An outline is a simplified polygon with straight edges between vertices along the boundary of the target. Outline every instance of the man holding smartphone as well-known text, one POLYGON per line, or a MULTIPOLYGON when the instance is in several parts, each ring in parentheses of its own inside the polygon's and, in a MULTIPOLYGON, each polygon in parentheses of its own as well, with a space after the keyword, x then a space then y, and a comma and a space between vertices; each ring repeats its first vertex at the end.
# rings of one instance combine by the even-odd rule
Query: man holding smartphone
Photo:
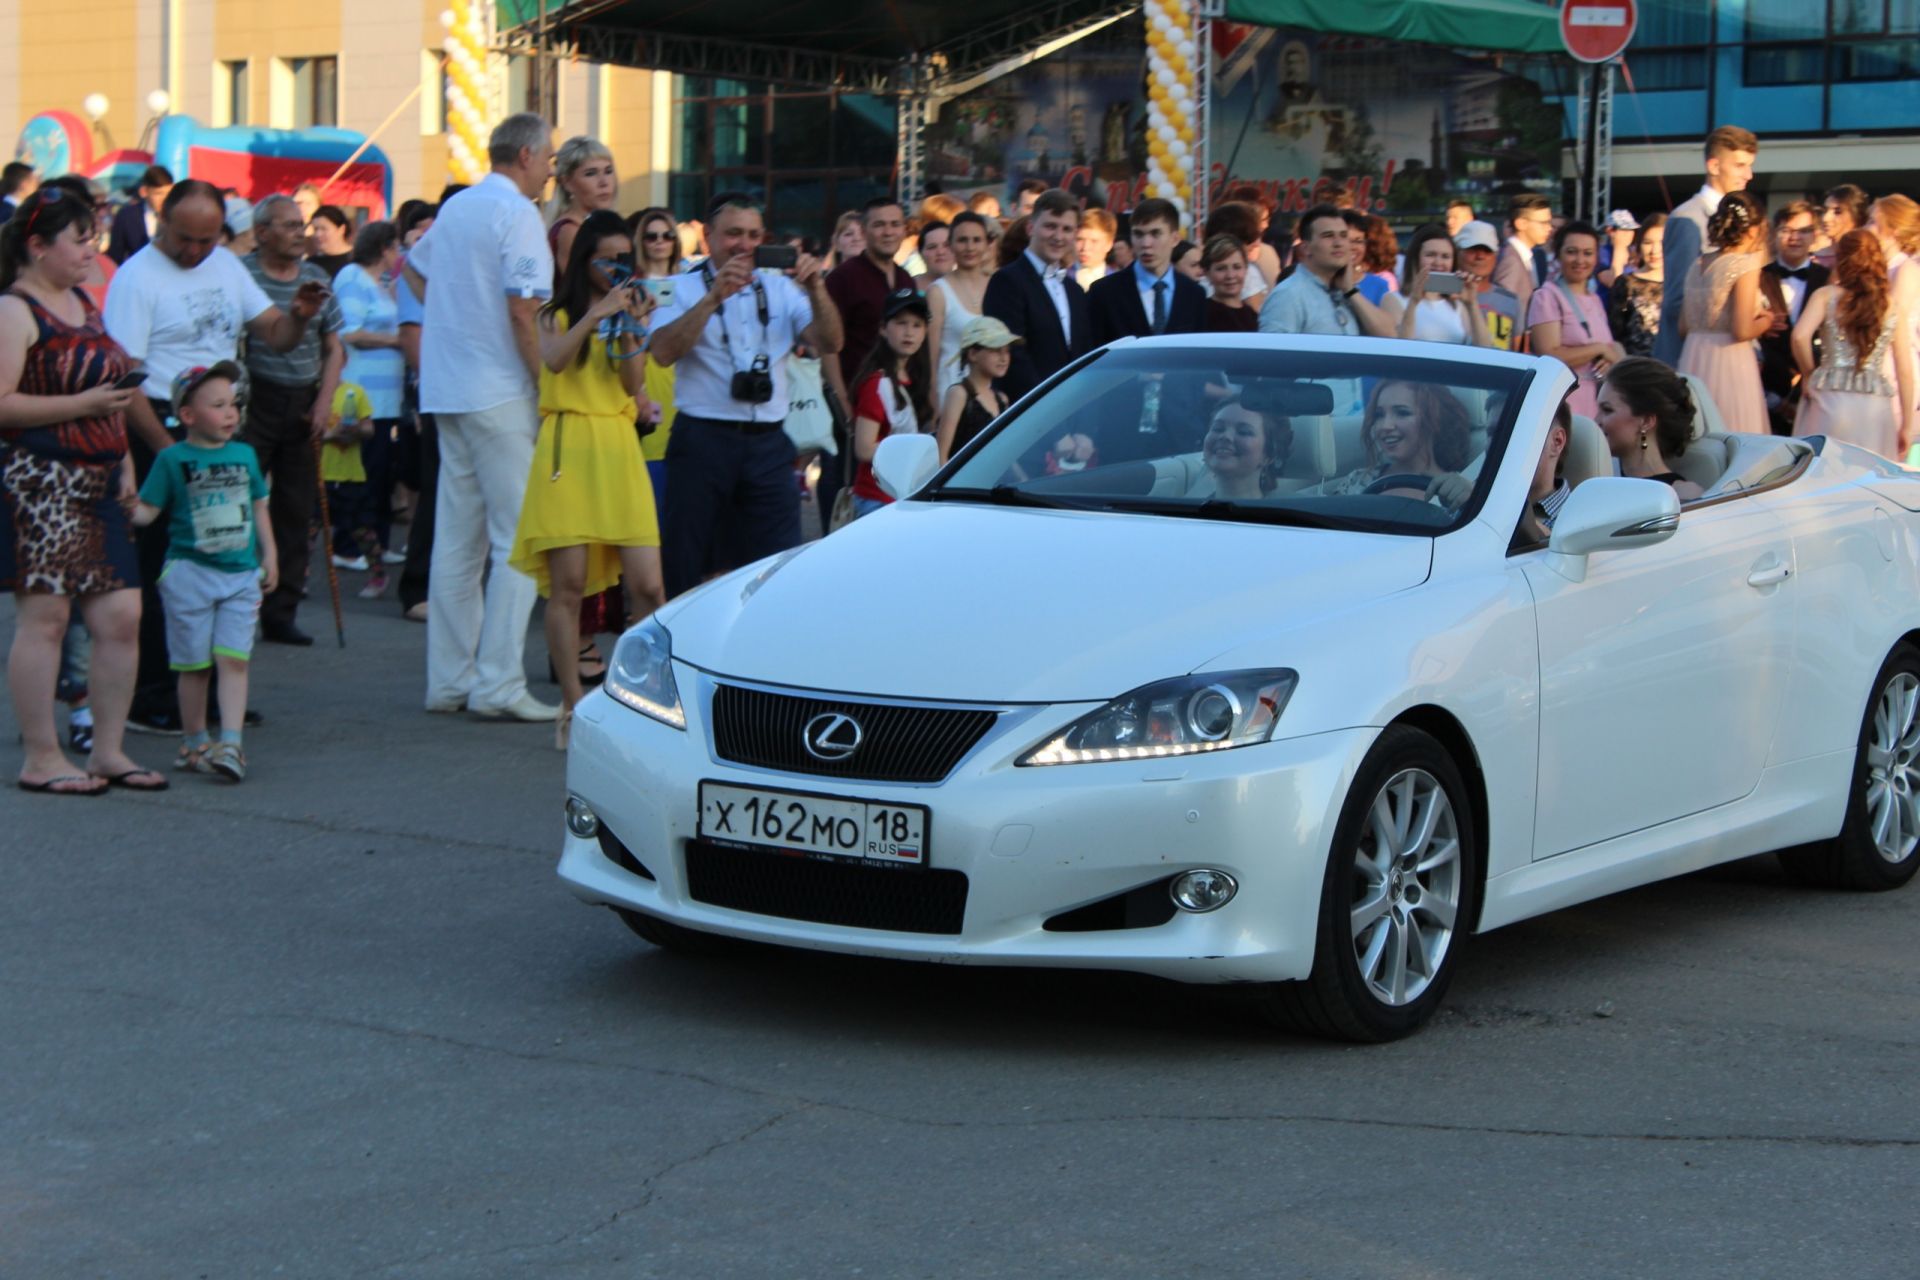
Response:
POLYGON ((675 279, 671 302, 662 302, 652 318, 651 355, 661 366, 676 367, 675 400, 678 410, 667 452, 669 502, 661 536, 666 595, 671 599, 717 572, 799 545, 801 538, 794 447, 782 428, 788 407, 785 366, 795 344, 806 343, 827 359, 842 348, 842 322, 813 256, 797 254, 790 273, 756 268, 755 257, 766 235, 762 210, 753 197, 734 193, 718 196, 707 218, 710 259, 675 279))

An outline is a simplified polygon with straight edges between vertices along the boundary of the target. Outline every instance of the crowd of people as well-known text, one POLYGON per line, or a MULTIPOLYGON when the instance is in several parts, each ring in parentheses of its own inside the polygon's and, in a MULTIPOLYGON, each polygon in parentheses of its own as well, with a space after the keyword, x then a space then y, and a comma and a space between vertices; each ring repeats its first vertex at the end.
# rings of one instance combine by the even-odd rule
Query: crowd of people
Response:
MULTIPOLYGON (((310 186, 250 203, 208 184, 149 167, 113 213, 85 181, 7 166, 0 214, 0 488, 11 530, 0 546, 19 604, 8 679, 26 750, 18 785, 63 795, 167 787, 167 776, 126 754, 128 728, 181 735, 176 770, 242 779, 251 643, 313 644, 299 617, 331 574, 361 575, 360 596, 385 597, 426 628, 426 710, 548 723, 564 748, 573 707, 606 670, 597 640, 719 572, 799 544, 806 501, 830 529, 888 504, 871 464, 888 435, 930 433, 944 461, 1016 400, 1085 353, 1123 336, 1253 332, 1394 338, 1552 355, 1578 377, 1542 462, 1532 515, 1545 527, 1566 493, 1553 468, 1574 415, 1594 420, 1625 473, 1689 487, 1673 470, 1701 387, 1731 430, 1840 437, 1900 459, 1915 440, 1920 204, 1848 185, 1767 211, 1748 193, 1760 141, 1742 128, 1719 127, 1704 141, 1702 190, 1670 212, 1613 211, 1601 225, 1557 216, 1547 196, 1520 192, 1488 218, 1464 200, 1401 237, 1384 218, 1336 200, 1285 220, 1260 186, 1229 185, 1198 228, 1158 198, 1117 213, 1030 180, 1004 210, 994 195, 874 198, 815 237, 773 243, 755 197, 723 192, 693 220, 656 207, 623 214, 613 154, 590 136, 555 142, 545 121, 523 113, 493 130, 486 178, 361 224, 310 186), (523 644, 540 597, 558 705, 529 692, 523 644)), ((1384 433, 1407 445, 1341 482, 1458 470, 1461 431, 1384 433)), ((1279 459, 1260 408, 1226 402, 1208 427, 1254 477, 1279 459)), ((1384 383, 1341 409, 1384 423, 1447 418, 1411 384, 1384 383)), ((1064 439, 1048 467, 1085 467, 1090 443, 1064 439)))

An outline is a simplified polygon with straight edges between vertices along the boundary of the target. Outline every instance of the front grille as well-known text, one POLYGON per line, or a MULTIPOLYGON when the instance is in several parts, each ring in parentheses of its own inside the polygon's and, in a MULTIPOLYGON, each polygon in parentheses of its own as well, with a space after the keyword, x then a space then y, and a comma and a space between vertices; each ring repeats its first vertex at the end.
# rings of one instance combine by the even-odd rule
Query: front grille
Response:
POLYGON ((827 697, 791 695, 724 684, 715 687, 712 716, 716 754, 725 761, 791 773, 886 782, 940 783, 993 726, 998 713, 993 710, 867 703, 827 697), (803 728, 818 715, 833 712, 844 713, 857 721, 863 734, 858 748, 847 760, 822 761, 808 752, 803 743, 803 728))
POLYGON ((709 905, 815 923, 915 933, 958 935, 961 931, 969 884, 965 873, 955 870, 874 866, 723 847, 694 839, 686 845, 687 884, 692 899, 709 905))

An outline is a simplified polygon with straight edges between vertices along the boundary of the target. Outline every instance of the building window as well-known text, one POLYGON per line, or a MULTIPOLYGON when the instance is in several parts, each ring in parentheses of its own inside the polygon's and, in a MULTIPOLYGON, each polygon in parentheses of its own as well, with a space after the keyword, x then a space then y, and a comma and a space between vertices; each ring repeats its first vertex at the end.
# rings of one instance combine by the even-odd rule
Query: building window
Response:
POLYGON ((338 126, 338 58, 332 56, 288 59, 287 66, 291 81, 292 127, 297 128, 338 126))
POLYGON ((724 78, 674 77, 669 202, 681 218, 704 218, 706 203, 718 192, 744 191, 766 202, 769 236, 826 239, 838 214, 893 186, 894 105, 887 99, 834 91, 782 87, 724 78))
POLYGON ((250 65, 246 59, 218 63, 214 97, 215 123, 221 125, 243 125, 251 122, 251 98, 250 65))

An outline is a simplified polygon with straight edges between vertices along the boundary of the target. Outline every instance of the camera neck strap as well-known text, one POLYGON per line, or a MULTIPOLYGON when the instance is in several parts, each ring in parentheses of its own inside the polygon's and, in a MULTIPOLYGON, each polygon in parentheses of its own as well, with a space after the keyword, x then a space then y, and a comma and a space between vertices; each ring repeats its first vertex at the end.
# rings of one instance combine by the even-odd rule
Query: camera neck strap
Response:
MULTIPOLYGON (((762 333, 761 356, 768 356, 770 313, 766 290, 757 273, 751 277, 751 286, 754 293, 757 316, 762 333)), ((729 299, 723 299, 716 311, 722 332, 723 344, 731 355, 733 348, 724 310, 729 299)), ((715 277, 710 261, 701 263, 702 279, 710 290, 713 286, 715 277)))

